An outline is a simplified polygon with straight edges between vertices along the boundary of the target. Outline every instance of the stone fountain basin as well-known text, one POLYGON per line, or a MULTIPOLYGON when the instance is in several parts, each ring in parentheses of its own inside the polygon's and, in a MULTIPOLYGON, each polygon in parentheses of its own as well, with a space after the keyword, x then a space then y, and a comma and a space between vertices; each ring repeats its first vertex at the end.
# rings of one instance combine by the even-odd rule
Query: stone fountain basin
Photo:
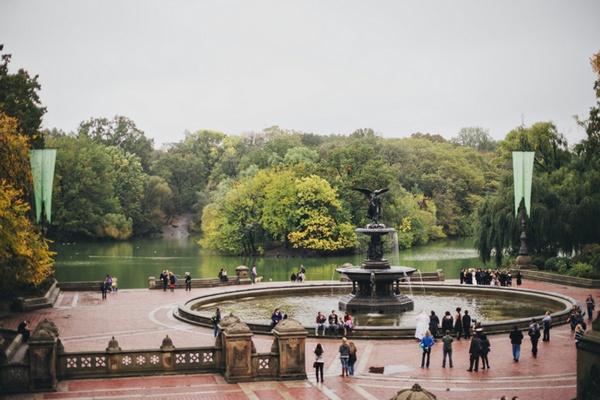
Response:
MULTIPOLYGON (((191 324, 212 328, 211 317, 214 311, 196 311, 200 307, 207 307, 216 308, 222 303, 236 301, 250 297, 271 296, 275 295, 288 296, 295 292, 306 294, 312 294, 331 293, 332 288, 346 288, 351 291, 351 284, 344 282, 331 282, 321 281, 283 286, 271 287, 258 287, 208 295, 191 298, 179 304, 174 311, 175 318, 191 324)), ((542 300, 548 304, 548 309, 552 310, 553 325, 559 325, 566 324, 572 305, 577 304, 576 300, 559 294, 523 289, 483 286, 460 285, 423 282, 418 288, 438 292, 479 294, 487 296, 493 295, 504 296, 517 296, 523 300, 532 299, 542 300)), ((348 337, 370 339, 414 339, 415 326, 405 328, 389 326, 356 326, 348 337)), ((483 325, 487 334, 504 334, 510 332, 515 324, 524 330, 533 318, 539 321, 544 315, 533 315, 522 318, 500 321, 484 321, 483 325)), ((255 334, 270 334, 270 327, 268 321, 244 321, 255 334)), ((305 325, 308 335, 314 337, 314 324, 305 325)), ((410 288, 409 284, 400 284, 406 294, 410 288)))

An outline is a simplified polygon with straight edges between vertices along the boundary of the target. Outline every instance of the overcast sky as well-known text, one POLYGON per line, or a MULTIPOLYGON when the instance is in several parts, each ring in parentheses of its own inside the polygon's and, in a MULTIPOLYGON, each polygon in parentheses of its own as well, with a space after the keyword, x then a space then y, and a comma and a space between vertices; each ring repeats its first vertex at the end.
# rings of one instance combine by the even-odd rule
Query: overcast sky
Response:
POLYGON ((552 120, 573 145, 586 136, 572 118, 573 114, 586 118, 595 101, 593 87, 595 76, 588 61, 600 48, 600 0, 406 1, 328 1, 242 0, 238 1, 58 0, 0 0, 0 42, 12 56, 11 73, 23 68, 40 79, 42 104, 48 108, 42 126, 72 132, 83 120, 120 115, 128 117, 158 145, 183 139, 184 132, 208 129, 238 135, 273 126, 318 134, 349 134, 358 128, 371 128, 385 137, 406 137, 415 132, 439 134, 450 140, 462 127, 481 126, 500 140, 514 127, 552 120))

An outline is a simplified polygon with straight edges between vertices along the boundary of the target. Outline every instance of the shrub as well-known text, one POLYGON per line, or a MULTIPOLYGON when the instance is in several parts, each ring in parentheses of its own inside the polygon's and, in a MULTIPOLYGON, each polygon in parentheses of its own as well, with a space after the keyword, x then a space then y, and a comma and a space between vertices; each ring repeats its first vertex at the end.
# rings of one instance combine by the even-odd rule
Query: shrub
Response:
POLYGON ((596 271, 590 264, 584 263, 576 263, 569 271, 568 269, 567 275, 572 276, 584 278, 595 279, 600 279, 600 272, 596 271))

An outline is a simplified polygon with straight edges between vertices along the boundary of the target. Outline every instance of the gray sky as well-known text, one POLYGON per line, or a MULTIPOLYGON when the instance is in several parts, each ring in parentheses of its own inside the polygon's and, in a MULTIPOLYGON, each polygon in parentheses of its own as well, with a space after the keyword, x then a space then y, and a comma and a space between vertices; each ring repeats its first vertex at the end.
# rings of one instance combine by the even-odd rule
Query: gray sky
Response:
POLYGON ((595 101, 593 87, 595 76, 588 61, 600 48, 600 1, 527 0, 475 1, 353 1, 221 0, 217 1, 79 0, 0 0, 0 39, 6 53, 12 54, 11 73, 22 67, 32 75, 39 74, 41 100, 48 110, 42 127, 74 131, 82 120, 119 115, 132 119, 157 144, 182 140, 184 131, 207 129, 237 135, 273 126, 318 134, 348 134, 359 128, 371 128, 385 137, 406 137, 417 131, 453 138, 462 127, 482 126, 497 140, 524 121, 527 126, 540 121, 553 121, 572 145, 586 136, 572 118, 573 114, 586 118, 595 101))

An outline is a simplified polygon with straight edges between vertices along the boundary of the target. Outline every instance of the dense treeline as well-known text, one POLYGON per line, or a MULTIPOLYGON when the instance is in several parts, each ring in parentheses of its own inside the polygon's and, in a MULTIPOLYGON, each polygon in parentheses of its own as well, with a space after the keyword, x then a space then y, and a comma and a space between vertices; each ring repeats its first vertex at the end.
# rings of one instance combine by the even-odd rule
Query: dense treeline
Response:
MULTIPOLYGON (((358 245, 354 227, 367 225, 365 197, 353 188, 391 188, 384 196, 382 224, 398 229, 399 245, 404 248, 447 237, 475 235, 482 260, 502 262, 503 256, 515 254, 519 244, 520 218, 515 218, 513 202, 511 152, 517 150, 536 151, 531 216, 526 224, 530 250, 543 266, 546 259, 555 268, 574 266, 555 258, 562 254, 588 254, 585 264, 594 268, 595 243, 600 243, 600 171, 599 167, 600 131, 598 107, 591 108, 589 118, 581 122, 589 137, 571 148, 550 121, 515 128, 501 141, 495 142, 486 130, 478 127, 463 128, 450 142, 438 135, 415 133, 409 139, 384 138, 371 129, 358 129, 348 135, 323 136, 274 127, 237 137, 209 130, 186 132, 183 139, 154 150, 154 143, 128 118, 121 116, 84 120, 75 132, 66 133, 55 129, 38 132, 40 120, 21 119, 23 114, 41 117, 46 110, 39 104, 37 77, 31 78, 24 70, 15 75, 8 72, 9 57, 3 56, 0 86, 14 95, 0 98, 0 131, 3 140, 19 148, 0 160, 3 190, 27 203, 31 201, 31 177, 28 171, 27 148, 44 146, 58 149, 53 197, 53 218, 46 235, 58 241, 89 240, 123 240, 131 237, 159 234, 163 224, 182 214, 194 215, 190 229, 201 232, 201 246, 234 254, 256 254, 280 248, 317 251, 322 254, 351 251, 358 245)), ((595 55, 593 65, 597 73, 600 56, 595 55)))

